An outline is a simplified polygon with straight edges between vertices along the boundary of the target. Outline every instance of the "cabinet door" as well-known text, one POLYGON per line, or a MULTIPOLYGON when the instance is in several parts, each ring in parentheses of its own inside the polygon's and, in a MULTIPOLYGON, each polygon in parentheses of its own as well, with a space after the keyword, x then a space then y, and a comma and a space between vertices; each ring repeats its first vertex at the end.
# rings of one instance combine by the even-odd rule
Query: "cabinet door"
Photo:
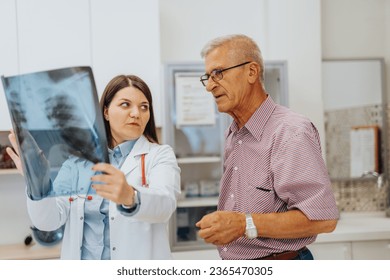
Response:
POLYGON ((381 240, 379 241, 366 241, 352 242, 352 255, 353 259, 360 260, 389 260, 390 258, 390 240, 381 240))
POLYGON ((202 206, 198 207, 178 207, 171 219, 170 230, 171 247, 173 252, 182 251, 205 249, 212 249, 216 246, 209 244, 205 243, 204 240, 198 237, 198 229, 195 225, 203 216, 216 210, 216 206, 202 206))
POLYGON ((178 252, 173 252, 172 255, 174 260, 219 260, 221 259, 219 255, 218 251, 214 245, 215 249, 201 250, 197 250, 178 252))
POLYGON ((89 6, 89 0, 74 0, 62 1, 40 0, 31 1, 29 0, 17 0, 18 24, 19 56, 20 72, 23 73, 73 66, 87 66, 91 65, 91 58, 89 6))
POLYGON ((288 106, 288 95, 287 86, 288 88, 287 79, 287 66, 286 62, 282 61, 265 61, 265 70, 264 74, 265 78, 264 82, 266 91, 267 91, 275 102, 284 106, 288 106))
MULTIPOLYGON (((0 3, 0 32, 1 36, 0 51, 0 75, 5 75, 5 76, 18 74, 18 65, 17 50, 18 52, 17 39, 16 12, 15 0, 2 0, 0 3)), ((11 129, 11 122, 5 97, 2 85, 0 85, 0 130, 7 130, 11 129)))
POLYGON ((158 0, 150 0, 146 1, 142 0, 113 0, 111 1, 101 0, 90 1, 91 9, 91 22, 92 56, 93 66, 99 97, 103 92, 104 88, 111 78, 120 74, 135 74, 144 80, 149 86, 153 96, 154 111, 156 120, 156 125, 161 127, 160 68, 160 60, 159 9, 158 0))
POLYGON ((315 243, 308 246, 307 246, 311 251, 313 255, 315 260, 347 260, 352 259, 352 255, 351 244, 350 242, 337 242, 333 243, 315 243))

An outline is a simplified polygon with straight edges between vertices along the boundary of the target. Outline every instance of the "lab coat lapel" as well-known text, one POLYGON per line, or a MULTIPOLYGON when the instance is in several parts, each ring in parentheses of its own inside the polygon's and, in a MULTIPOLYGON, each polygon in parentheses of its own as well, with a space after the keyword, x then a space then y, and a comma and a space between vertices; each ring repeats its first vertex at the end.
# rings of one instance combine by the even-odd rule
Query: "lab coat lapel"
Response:
POLYGON ((150 148, 150 142, 143 136, 141 136, 137 141, 134 146, 130 153, 124 162, 121 168, 121 171, 126 175, 136 168, 140 163, 140 157, 142 154, 146 154, 149 152, 150 148))

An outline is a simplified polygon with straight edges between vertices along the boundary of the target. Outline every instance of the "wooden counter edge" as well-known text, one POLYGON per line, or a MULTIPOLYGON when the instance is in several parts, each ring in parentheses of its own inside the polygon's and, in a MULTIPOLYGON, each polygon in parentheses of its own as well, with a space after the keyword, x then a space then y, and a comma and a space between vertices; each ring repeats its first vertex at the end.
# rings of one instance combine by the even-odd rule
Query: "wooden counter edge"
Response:
POLYGON ((0 260, 32 260, 53 259, 60 259, 61 244, 56 245, 47 247, 36 244, 37 243, 27 246, 23 244, 0 245, 0 260))

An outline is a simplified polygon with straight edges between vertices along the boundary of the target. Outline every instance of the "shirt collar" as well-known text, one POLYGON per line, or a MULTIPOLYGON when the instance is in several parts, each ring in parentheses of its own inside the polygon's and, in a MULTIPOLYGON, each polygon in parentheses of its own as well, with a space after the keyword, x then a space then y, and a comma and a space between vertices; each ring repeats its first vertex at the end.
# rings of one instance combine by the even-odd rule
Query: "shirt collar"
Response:
MULTIPOLYGON (((260 141, 265 126, 276 106, 276 104, 273 100, 269 94, 268 96, 260 106, 256 110, 244 126, 243 128, 245 128, 255 137, 257 141, 260 141)), ((234 121, 229 128, 230 132, 235 132, 239 130, 238 124, 234 121)))
POLYGON ((121 153, 121 157, 127 157, 131 151, 134 146, 134 145, 138 139, 138 138, 134 140, 129 140, 122 143, 118 145, 112 149, 109 149, 109 153, 112 155, 114 154, 114 150, 119 149, 121 153))

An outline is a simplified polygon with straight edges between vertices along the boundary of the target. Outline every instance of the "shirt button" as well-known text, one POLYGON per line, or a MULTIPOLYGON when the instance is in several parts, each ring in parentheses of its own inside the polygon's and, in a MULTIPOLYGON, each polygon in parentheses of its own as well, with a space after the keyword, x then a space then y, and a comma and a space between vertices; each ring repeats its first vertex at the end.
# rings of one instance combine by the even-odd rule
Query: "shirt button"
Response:
POLYGON ((240 146, 242 144, 242 140, 239 140, 238 143, 240 146))
POLYGON ((112 250, 115 251, 116 249, 116 247, 113 247, 112 250))
POLYGON ((233 198, 234 198, 234 194, 231 194, 230 197, 233 198))
POLYGON ((80 220, 83 220, 83 217, 81 215, 80 220))
POLYGON ((111 220, 114 220, 114 217, 111 217, 111 220))
POLYGON ((225 248, 224 246, 223 251, 226 252, 227 250, 226 246, 225 248))
POLYGON ((234 170, 237 171, 238 169, 237 165, 236 167, 235 165, 234 170))

